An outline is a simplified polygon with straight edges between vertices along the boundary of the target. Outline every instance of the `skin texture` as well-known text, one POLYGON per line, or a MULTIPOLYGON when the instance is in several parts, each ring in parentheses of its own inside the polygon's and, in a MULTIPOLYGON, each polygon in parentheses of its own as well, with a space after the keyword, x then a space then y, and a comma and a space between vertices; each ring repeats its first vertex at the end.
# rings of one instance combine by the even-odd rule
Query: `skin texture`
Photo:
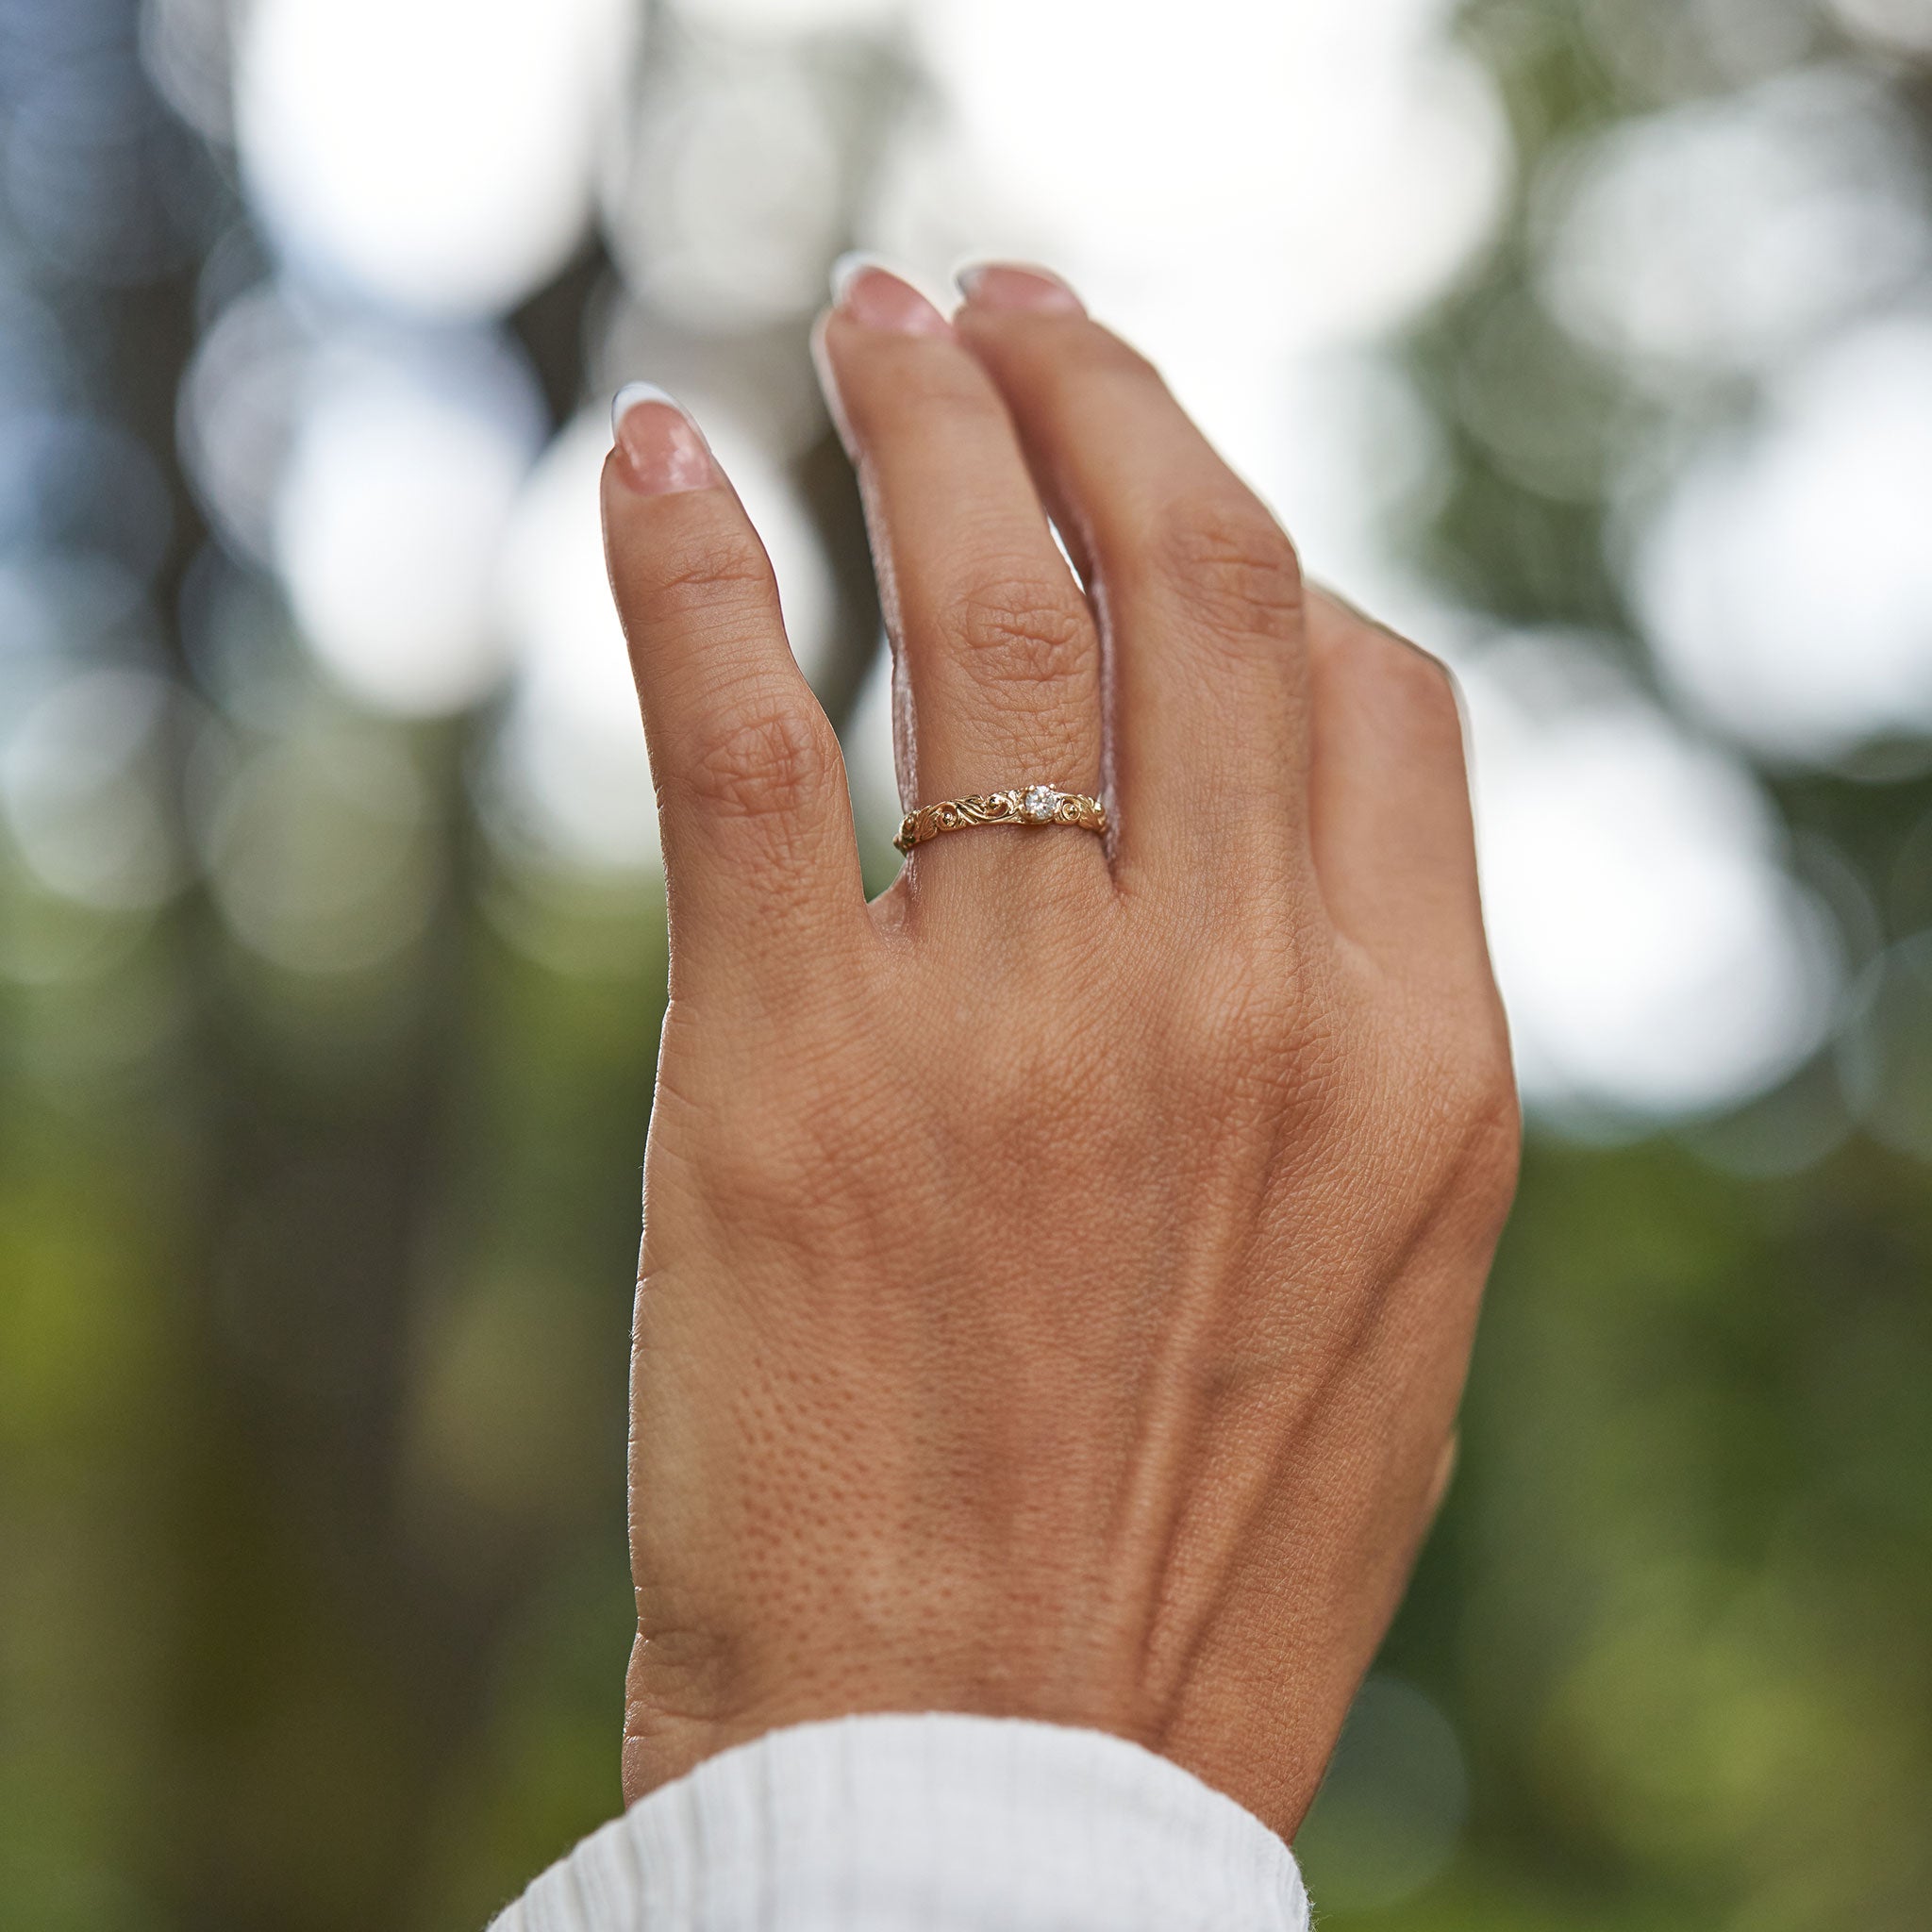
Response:
POLYGON ((850 276, 815 341, 830 401, 860 475, 894 655, 899 770, 907 805, 1041 780, 1108 797, 1113 832, 974 828, 921 846, 888 892, 865 903, 838 741, 790 656, 765 553, 695 431, 668 402, 640 402, 624 417, 603 485, 608 545, 660 798, 672 924, 671 988, 650 1135, 634 1353, 631 1535, 638 1609, 623 1764, 629 1799, 775 1725, 851 1712, 949 1709, 1099 1726, 1163 1753, 1291 1836, 1401 1593, 1443 1484, 1480 1292, 1515 1182, 1519 1124, 1507 1040, 1482 936, 1457 700, 1438 663, 1303 581, 1289 539, 1180 412, 1153 370, 1043 273, 985 268, 950 320, 880 268, 850 276))

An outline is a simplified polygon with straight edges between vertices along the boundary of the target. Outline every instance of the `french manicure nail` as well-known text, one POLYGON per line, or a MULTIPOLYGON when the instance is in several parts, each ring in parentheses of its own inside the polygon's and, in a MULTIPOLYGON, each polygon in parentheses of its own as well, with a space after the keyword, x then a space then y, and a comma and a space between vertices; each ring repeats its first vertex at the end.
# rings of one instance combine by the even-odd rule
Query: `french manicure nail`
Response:
POLYGON ((618 391, 612 402, 612 434, 622 477, 634 491, 645 495, 668 494, 706 488, 719 480, 716 463, 700 431, 680 405, 661 388, 646 382, 630 382, 618 391))
POLYGON ((999 261, 967 262, 955 271, 954 280, 968 303, 981 308, 1051 314, 1076 315, 1086 312, 1078 297, 1064 280, 1043 268, 999 261))
POLYGON ((862 325, 893 333, 918 335, 948 333, 950 325, 941 312, 914 287, 885 265, 876 256, 856 251, 841 256, 830 270, 832 301, 836 309, 862 325))

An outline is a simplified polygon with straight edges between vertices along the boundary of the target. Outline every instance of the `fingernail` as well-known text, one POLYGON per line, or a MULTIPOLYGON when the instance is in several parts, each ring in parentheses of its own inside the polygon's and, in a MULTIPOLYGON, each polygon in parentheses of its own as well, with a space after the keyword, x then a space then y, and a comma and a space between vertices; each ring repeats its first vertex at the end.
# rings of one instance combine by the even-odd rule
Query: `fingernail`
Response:
POLYGON ((1070 286, 1057 275, 1042 268, 995 261, 966 262, 954 272, 956 283, 968 303, 984 308, 1071 315, 1085 314, 1084 307, 1070 286))
POLYGON ((841 256, 831 268, 831 300, 838 310, 862 325, 889 332, 912 335, 948 334, 951 325, 938 308, 908 282, 884 265, 876 257, 858 251, 841 256))
POLYGON ((664 390, 646 382, 631 382, 618 391, 612 403, 612 434, 622 477, 640 495, 666 494, 708 488, 718 480, 718 471, 707 442, 688 414, 664 390))

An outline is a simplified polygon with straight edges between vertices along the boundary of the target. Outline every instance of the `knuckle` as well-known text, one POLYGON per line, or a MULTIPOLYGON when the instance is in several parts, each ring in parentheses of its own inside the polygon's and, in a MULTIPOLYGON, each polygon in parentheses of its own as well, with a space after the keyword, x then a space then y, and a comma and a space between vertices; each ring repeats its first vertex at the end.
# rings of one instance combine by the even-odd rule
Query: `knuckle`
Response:
POLYGON ((833 1173, 865 1174, 865 1167, 835 1166, 824 1126, 838 1112, 821 1106, 810 1113, 799 1112, 796 1121, 819 1123, 817 1134, 774 1126, 767 1110, 736 1117, 733 1133, 722 1137, 707 1161, 720 1199, 729 1201, 736 1224, 776 1243, 813 1248, 831 1231, 831 1218, 837 1214, 837 1196, 828 1192, 827 1180, 833 1173))
POLYGON ((1039 1025, 1023 1025, 1002 1031, 989 1027, 957 1063, 950 1077, 958 1102, 953 1116, 978 1158, 990 1161, 1015 1159, 1031 1172, 1041 1172, 1062 1158, 1074 1158, 1066 1123, 1092 1109, 1095 1091, 1106 1084, 1104 1061, 1078 1034, 1039 1025))
POLYGON ((985 375, 960 353, 930 353, 935 344, 919 344, 927 353, 916 353, 891 366, 891 380, 861 380, 854 384, 846 405, 863 441, 891 429, 917 424, 920 434, 945 437, 959 433, 971 435, 1006 418, 985 375))
POLYGON ((767 702, 742 708, 719 718, 699 733, 680 775, 683 791, 715 818, 769 819, 804 812, 822 794, 837 758, 827 729, 791 704, 767 702))
POLYGON ((1089 321, 1071 329, 1057 346, 1060 355, 1087 373, 1101 379, 1141 386, 1154 385, 1165 391, 1166 384, 1157 366, 1141 352, 1101 325, 1089 321))
POLYGON ((1469 1116, 1466 1168, 1470 1175, 1476 1202, 1487 1225, 1499 1228, 1515 1197, 1522 1156, 1523 1127, 1520 1099, 1513 1079, 1469 1116))
POLYGON ((1168 524, 1158 543, 1157 563, 1163 573, 1180 583, 1191 602, 1213 629, 1234 638, 1277 640, 1289 635, 1303 611, 1303 587, 1298 557, 1287 534, 1258 502, 1242 492, 1205 496, 1187 503, 1168 524))
POLYGON ((675 547, 663 552, 648 578, 637 586, 641 607, 647 623, 701 625, 708 620, 729 619, 750 608, 768 609, 774 601, 774 579, 762 543, 747 529, 724 528, 690 533, 675 547))
POLYGON ((1473 1043, 1465 1042, 1441 1076, 1440 1117, 1444 1146, 1454 1151, 1453 1166, 1459 1191, 1476 1206, 1485 1221, 1501 1219, 1514 1194, 1523 1142, 1523 1119, 1520 1093, 1506 1039, 1486 1033, 1473 1043))
POLYGON ((1463 724, 1458 685, 1448 666, 1431 654, 1391 632, 1375 630, 1353 655, 1360 676, 1373 681, 1380 697, 1403 722, 1431 736, 1450 736, 1459 744, 1463 724))
POLYGON ((1232 1071, 1241 1085, 1281 1093, 1320 1084, 1325 1064, 1324 1027, 1307 957, 1287 931, 1259 929, 1226 933, 1191 964, 1186 994, 1184 1028, 1191 1043, 1191 1057, 1204 1067, 1232 1071))
POLYGON ((1519 1092, 1507 1046, 1498 1041, 1484 1040, 1461 1056, 1454 1090, 1456 1114, 1478 1138, 1496 1133, 1506 1143, 1520 1135, 1521 1114, 1519 1092))
POLYGON ((1071 591, 1062 591, 1037 576, 1020 573, 972 585, 954 602, 951 625, 961 652, 976 676, 991 684, 1024 689, 1052 686, 1079 676, 1091 662, 1089 621, 1074 604, 1071 591))

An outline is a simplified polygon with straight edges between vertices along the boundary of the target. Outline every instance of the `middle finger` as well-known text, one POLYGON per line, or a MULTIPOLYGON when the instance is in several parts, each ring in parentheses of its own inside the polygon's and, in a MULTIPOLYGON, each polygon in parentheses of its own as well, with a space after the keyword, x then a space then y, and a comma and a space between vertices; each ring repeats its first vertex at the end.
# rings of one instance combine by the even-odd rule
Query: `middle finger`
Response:
MULTIPOLYGON (((1100 646, 1091 609, 1056 543, 1002 399, 979 362, 962 347, 946 320, 906 281, 865 262, 844 277, 817 341, 826 389, 859 475, 886 619, 894 648, 899 781, 906 808, 1033 784, 1097 795, 1103 768, 1100 646)), ((919 855, 940 879, 986 864, 1105 868, 1099 841, 995 828, 933 841, 919 855)))
POLYGON ((1307 691, 1302 591, 1294 550, 1273 516, 1211 447, 1147 362, 1087 316, 1076 297, 1057 277, 1007 264, 986 264, 965 277, 967 300, 955 324, 959 337, 987 369, 1020 431, 1045 500, 1074 542, 1084 575, 1109 625, 1112 779, 1119 814, 1115 862, 1123 886, 1143 873, 1202 882, 1224 876, 1233 852, 1300 875, 1307 868, 1307 691))

